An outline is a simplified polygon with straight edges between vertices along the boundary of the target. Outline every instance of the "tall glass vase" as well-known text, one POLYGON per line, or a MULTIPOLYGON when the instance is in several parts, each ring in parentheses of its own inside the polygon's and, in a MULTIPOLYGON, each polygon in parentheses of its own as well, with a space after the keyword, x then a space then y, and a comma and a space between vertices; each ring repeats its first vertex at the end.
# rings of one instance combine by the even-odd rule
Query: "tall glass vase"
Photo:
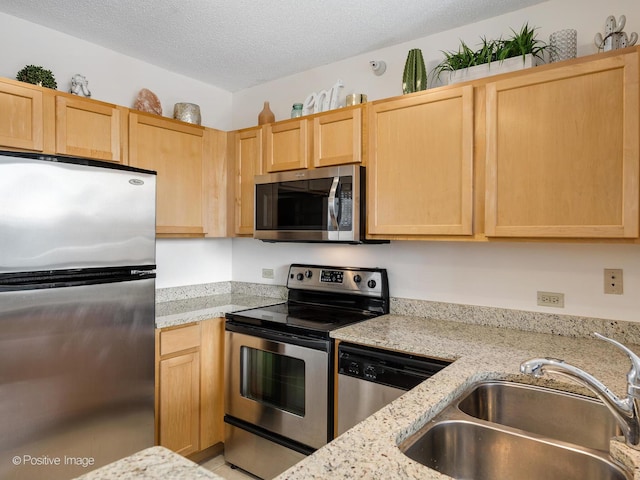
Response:
POLYGON ((403 82, 402 86, 403 90, 403 94, 412 93, 418 91, 425 90, 427 87, 427 79, 426 70, 422 53, 420 49, 411 49, 408 54, 403 73, 403 82))

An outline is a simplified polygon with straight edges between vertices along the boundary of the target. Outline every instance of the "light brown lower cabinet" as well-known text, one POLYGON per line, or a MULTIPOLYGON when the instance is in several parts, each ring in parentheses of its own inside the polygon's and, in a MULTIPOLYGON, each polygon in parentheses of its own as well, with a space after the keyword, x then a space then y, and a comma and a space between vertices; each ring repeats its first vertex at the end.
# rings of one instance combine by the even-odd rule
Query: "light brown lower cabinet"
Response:
POLYGON ((156 443, 183 455, 192 458, 203 452, 221 445, 223 438, 223 421, 224 407, 223 402, 224 318, 216 318, 199 322, 156 330, 156 443))

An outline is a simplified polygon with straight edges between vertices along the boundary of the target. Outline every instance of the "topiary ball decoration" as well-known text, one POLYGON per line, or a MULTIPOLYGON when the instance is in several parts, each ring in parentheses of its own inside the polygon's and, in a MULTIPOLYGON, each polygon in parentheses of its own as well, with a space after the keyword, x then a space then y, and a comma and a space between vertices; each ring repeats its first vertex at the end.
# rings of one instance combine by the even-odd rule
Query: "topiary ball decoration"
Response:
POLYGON ((17 73, 16 79, 20 81, 49 88, 56 89, 57 85, 56 81, 51 71, 46 69, 41 66, 27 65, 17 73))

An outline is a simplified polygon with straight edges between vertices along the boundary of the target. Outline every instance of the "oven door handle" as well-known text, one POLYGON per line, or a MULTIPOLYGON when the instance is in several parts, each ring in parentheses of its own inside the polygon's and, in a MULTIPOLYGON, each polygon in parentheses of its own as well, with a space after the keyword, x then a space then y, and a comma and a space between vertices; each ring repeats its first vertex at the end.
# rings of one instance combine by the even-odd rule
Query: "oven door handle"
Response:
POLYGON ((339 231, 338 218, 338 213, 340 208, 339 201, 337 194, 340 178, 339 176, 335 176, 332 183, 329 194, 328 205, 329 214, 331 225, 335 231, 339 231))
POLYGON ((308 338, 290 334, 264 329, 257 327, 247 326, 243 324, 239 324, 227 319, 225 326, 226 331, 235 332, 261 338, 275 342, 291 344, 312 349, 326 352, 330 351, 330 340, 308 338))

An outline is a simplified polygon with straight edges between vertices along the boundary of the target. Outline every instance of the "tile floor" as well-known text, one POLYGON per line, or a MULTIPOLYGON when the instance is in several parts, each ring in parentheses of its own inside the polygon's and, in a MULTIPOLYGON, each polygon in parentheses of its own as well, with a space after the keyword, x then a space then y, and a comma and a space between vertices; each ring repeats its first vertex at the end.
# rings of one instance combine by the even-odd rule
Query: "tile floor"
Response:
POLYGON ((258 478, 240 469, 232 469, 229 464, 226 463, 223 455, 219 455, 200 464, 200 465, 226 480, 254 480, 258 478))

